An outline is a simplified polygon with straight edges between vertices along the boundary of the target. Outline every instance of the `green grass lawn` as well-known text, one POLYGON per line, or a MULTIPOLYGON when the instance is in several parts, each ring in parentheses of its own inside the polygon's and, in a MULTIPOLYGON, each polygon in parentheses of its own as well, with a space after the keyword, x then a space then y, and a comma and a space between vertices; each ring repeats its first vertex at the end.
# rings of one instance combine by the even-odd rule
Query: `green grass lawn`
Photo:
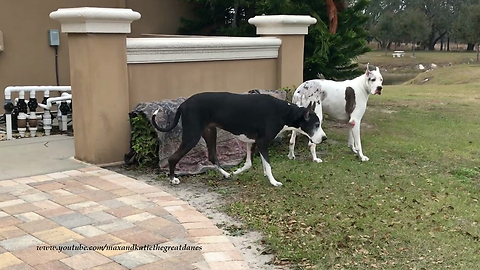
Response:
POLYGON ((275 255, 275 263, 289 263, 296 269, 478 269, 480 262, 480 139, 480 84, 457 85, 406 85, 385 87, 382 96, 371 97, 362 125, 362 143, 365 155, 370 158, 370 162, 362 162, 347 149, 345 126, 325 120, 324 129, 330 139, 316 148, 324 162, 319 164, 311 162, 304 136, 297 140, 296 161, 288 160, 288 136, 271 147, 271 162, 274 176, 285 185, 278 188, 272 187, 263 175, 259 156, 255 156, 253 169, 231 180, 222 180, 219 173, 214 172, 198 177, 226 196, 228 203, 225 207, 227 212, 243 221, 247 228, 262 231, 265 235, 265 243, 275 255))

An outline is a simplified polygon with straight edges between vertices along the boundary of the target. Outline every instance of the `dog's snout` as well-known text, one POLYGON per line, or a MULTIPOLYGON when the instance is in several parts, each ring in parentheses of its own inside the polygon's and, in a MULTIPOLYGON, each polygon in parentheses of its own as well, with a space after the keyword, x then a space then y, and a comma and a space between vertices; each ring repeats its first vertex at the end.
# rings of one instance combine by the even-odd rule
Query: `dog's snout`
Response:
POLYGON ((323 136, 322 138, 322 142, 326 140, 327 140, 327 136, 323 136))
POLYGON ((379 91, 380 91, 384 88, 382 86, 378 86, 377 89, 379 91))

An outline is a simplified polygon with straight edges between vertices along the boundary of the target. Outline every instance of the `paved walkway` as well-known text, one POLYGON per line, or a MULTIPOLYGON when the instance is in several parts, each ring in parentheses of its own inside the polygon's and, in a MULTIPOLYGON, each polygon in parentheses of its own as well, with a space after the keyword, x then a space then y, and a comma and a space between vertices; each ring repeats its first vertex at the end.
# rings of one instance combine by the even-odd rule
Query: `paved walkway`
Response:
POLYGON ((74 142, 72 137, 61 135, 55 135, 43 137, 26 138, 0 142, 0 180, 10 179, 28 176, 44 174, 86 167, 86 165, 71 158, 74 156, 74 142))
MULTIPOLYGON (((199 269, 220 269, 225 270, 248 269, 241 255, 229 240, 210 220, 183 201, 163 191, 159 188, 131 178, 94 166, 89 166, 81 169, 0 181, 0 269, 143 269, 176 269, 180 270, 199 269), (78 250, 39 250, 62 247, 78 250), (99 251, 98 247, 110 248, 99 251)), ((0 164, 2 172, 5 164, 0 164)), ((24 164, 27 171, 28 164, 24 164)))

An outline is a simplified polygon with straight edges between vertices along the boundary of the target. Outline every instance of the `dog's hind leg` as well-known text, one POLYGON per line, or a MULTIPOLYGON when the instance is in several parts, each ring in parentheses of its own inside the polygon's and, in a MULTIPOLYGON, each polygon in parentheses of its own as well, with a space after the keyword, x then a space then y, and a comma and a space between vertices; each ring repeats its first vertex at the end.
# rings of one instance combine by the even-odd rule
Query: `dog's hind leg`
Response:
POLYGON ((262 143, 258 143, 258 147, 262 161, 264 172, 272 185, 275 186, 280 186, 283 184, 280 182, 276 181, 272 173, 271 166, 270 167, 268 148, 268 144, 262 143))
POLYGON ((202 135, 206 142, 208 151, 209 161, 215 165, 218 170, 224 177, 229 178, 230 174, 223 169, 220 165, 217 158, 216 151, 216 146, 217 132, 216 127, 206 127, 202 135))
POLYGON ((354 154, 357 154, 357 149, 356 151, 355 144, 353 134, 352 128, 349 123, 348 132, 348 146, 354 154))
POLYGON ((174 154, 168 159, 169 165, 169 177, 172 184, 180 184, 180 179, 176 178, 174 172, 176 165, 191 149, 195 147, 199 140, 201 136, 201 126, 189 127, 186 125, 184 125, 182 133, 182 142, 180 146, 174 154))
POLYGON ((355 126, 352 127, 352 134, 353 136, 355 149, 357 152, 358 157, 362 160, 360 161, 368 161, 369 159, 367 156, 363 155, 361 143, 360 132, 360 121, 355 121, 357 122, 355 126))
POLYGON ((293 129, 291 136, 289 144, 289 151, 288 158, 291 159, 295 159, 295 156, 294 151, 297 132, 294 130, 293 129))
POLYGON ((252 154, 253 144, 249 142, 247 142, 246 145, 246 160, 242 168, 240 168, 233 172, 234 176, 235 175, 239 174, 251 168, 252 164, 252 154))

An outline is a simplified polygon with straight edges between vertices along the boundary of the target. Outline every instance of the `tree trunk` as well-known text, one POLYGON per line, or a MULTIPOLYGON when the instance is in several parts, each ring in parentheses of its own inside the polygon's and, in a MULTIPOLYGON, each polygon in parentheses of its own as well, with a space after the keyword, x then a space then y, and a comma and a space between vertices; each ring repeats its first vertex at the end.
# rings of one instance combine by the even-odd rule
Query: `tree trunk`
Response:
POLYGON ((435 38, 435 27, 432 23, 431 30, 431 31, 428 38, 428 50, 433 50, 431 51, 435 50, 435 43, 436 45, 435 38))
POLYGON ((447 41, 447 51, 450 51, 450 36, 448 36, 447 41))
POLYGON ((479 56, 480 50, 479 52, 480 46, 479 42, 478 44, 477 42, 477 50, 476 57, 476 61, 479 62, 479 56))
POLYGON ((338 26, 338 15, 337 8, 333 0, 326 0, 327 9, 327 13, 329 20, 329 30, 331 34, 335 34, 338 26))
POLYGON ((388 46, 385 46, 385 50, 384 51, 386 57, 387 55, 388 46))
POLYGON ((232 21, 231 28, 233 29, 237 27, 237 19, 239 7, 239 1, 236 1, 235 3, 234 12, 234 16, 232 21))
POLYGON ((475 44, 471 43, 468 43, 467 47, 467 51, 473 51, 474 47, 475 44))
POLYGON ((444 47, 444 44, 443 39, 444 38, 440 39, 441 44, 440 45, 440 51, 443 51, 444 47))
POLYGON ((376 38, 373 39, 377 41, 377 49, 379 49, 383 48, 383 43, 380 39, 376 38))
MULTIPOLYGON (((436 33, 436 29, 435 25, 432 24, 431 29, 431 31, 428 38, 428 49, 431 50, 435 50, 435 46, 438 41, 441 40, 442 40, 442 44, 443 44, 443 38, 447 33, 445 30, 444 32, 439 34, 439 36, 435 38, 436 33)), ((443 47, 443 45, 442 46, 441 50, 443 47)))
POLYGON ((416 45, 414 41, 412 44, 413 57, 415 57, 415 49, 416 45))

